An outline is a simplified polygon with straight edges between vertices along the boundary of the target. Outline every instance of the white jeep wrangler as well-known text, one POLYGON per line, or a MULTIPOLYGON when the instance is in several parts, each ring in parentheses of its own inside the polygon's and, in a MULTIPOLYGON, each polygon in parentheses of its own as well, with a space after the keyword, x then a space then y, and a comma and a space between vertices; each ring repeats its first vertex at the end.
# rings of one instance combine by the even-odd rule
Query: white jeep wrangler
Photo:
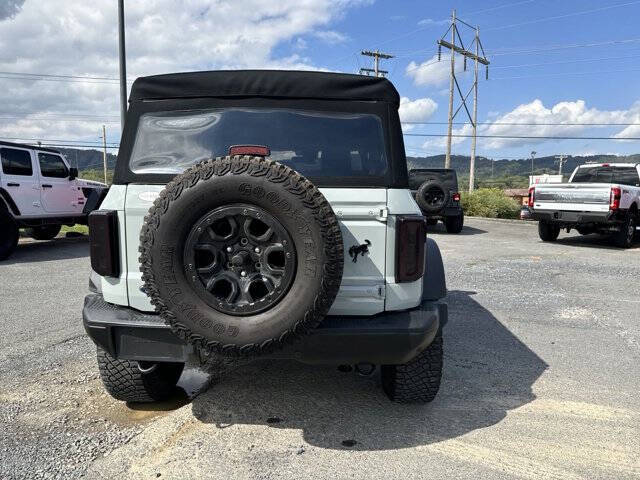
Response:
POLYGON ((441 328, 447 317, 444 270, 438 247, 425 233, 425 221, 408 187, 407 168, 398 110, 399 95, 388 79, 315 72, 259 71, 185 73, 141 78, 134 83, 113 184, 99 211, 89 216, 92 276, 83 311, 84 327, 98 347, 98 364, 103 383, 113 398, 126 401, 155 401, 171 394, 187 360, 269 357, 289 358, 312 364, 350 365, 368 374, 380 366, 383 388, 391 399, 401 402, 428 402, 434 398, 440 385, 443 352, 441 328))
POLYGON ((46 240, 54 238, 59 232, 62 225, 87 224, 87 214, 95 208, 106 193, 107 188, 105 184, 79 179, 77 169, 70 167, 65 159, 58 151, 46 148, 5 142, 0 142, 0 261, 11 255, 17 246, 20 228, 25 228, 28 236, 38 240, 46 240))

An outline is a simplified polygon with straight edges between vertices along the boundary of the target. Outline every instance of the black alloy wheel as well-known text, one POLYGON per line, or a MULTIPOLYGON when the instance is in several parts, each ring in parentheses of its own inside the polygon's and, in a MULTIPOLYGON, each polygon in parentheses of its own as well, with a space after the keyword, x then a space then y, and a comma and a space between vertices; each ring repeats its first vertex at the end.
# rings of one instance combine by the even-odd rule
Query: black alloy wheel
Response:
POLYGON ((231 315, 253 315, 273 307, 287 292, 295 277, 297 259, 294 244, 289 234, 280 222, 262 208, 252 205, 235 204, 218 208, 205 215, 196 222, 186 240, 184 251, 185 273, 190 277, 196 292, 206 303, 216 310, 231 315))

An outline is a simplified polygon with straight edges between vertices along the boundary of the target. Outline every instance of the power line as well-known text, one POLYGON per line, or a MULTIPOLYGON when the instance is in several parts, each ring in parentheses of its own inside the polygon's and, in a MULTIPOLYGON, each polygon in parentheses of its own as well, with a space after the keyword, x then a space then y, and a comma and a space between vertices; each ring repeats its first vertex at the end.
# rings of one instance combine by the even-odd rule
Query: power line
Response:
MULTIPOLYGON (((490 138, 513 139, 539 139, 562 140, 606 140, 629 141, 633 141, 640 140, 640 137, 626 137, 622 138, 616 137, 584 137, 562 136, 536 136, 502 135, 477 135, 478 138, 490 138)), ((404 136, 423 137, 447 137, 449 134, 435 134, 403 133, 404 136)), ((457 134, 453 134, 450 136, 460 138, 472 138, 474 135, 457 134)))
POLYGON ((536 0, 524 0, 518 2, 507 4, 502 5, 488 8, 472 12, 468 12, 464 15, 468 16, 475 15, 500 9, 508 8, 525 4, 532 3, 536 0))
POLYGON ((614 57, 609 57, 591 58, 585 59, 565 60, 561 61, 549 62, 530 64, 510 65, 494 66, 493 69, 519 68, 532 67, 563 64, 572 63, 580 63, 587 62, 604 61, 613 60, 628 59, 640 57, 640 53, 635 55, 630 55, 614 57))
MULTIPOLYGON (((100 145, 103 143, 98 141, 94 142, 87 140, 81 140, 59 139, 50 139, 32 138, 14 137, 10 137, 1 137, 6 140, 13 140, 39 142, 52 142, 75 143, 81 143, 86 144, 95 143, 100 145)), ((108 144, 113 145, 118 145, 120 142, 108 142, 108 144)))
MULTIPOLYGON (((608 123, 540 123, 528 122, 524 123, 518 122, 477 122, 478 125, 494 125, 517 126, 640 126, 640 123, 620 123, 616 122, 608 123)), ((429 122, 407 121, 402 121, 403 124, 420 125, 448 125, 448 122, 429 122)), ((453 125, 470 125, 470 122, 454 122, 453 125)))
POLYGON ((559 50, 575 48, 589 48, 603 46, 616 45, 630 43, 640 42, 640 38, 630 38, 632 39, 614 40, 600 42, 581 44, 560 45, 560 44, 538 47, 521 47, 526 49, 520 50, 497 49, 487 56, 491 57, 509 55, 524 54, 544 52, 548 52, 554 50, 559 50))
POLYGON ((492 80, 508 80, 528 78, 547 77, 560 76, 583 75, 593 75, 615 73, 623 73, 640 71, 640 68, 636 68, 634 69, 628 69, 606 70, 593 71, 571 72, 561 72, 542 74, 524 75, 508 77, 493 77, 492 80))
POLYGON ((555 20, 594 13, 615 8, 639 4, 640 0, 633 1, 620 4, 605 6, 587 10, 565 14, 548 17, 507 25, 488 28, 484 31, 491 31, 505 29, 522 26, 540 23, 555 20))

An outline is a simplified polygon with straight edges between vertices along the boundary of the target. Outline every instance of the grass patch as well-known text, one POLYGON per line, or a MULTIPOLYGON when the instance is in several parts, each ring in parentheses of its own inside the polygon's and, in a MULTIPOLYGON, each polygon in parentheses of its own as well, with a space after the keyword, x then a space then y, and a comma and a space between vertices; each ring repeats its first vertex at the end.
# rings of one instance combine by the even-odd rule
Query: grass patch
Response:
POLYGON ((506 196, 501 189, 493 188, 481 188, 470 194, 463 192, 461 196, 461 203, 466 215, 492 218, 519 219, 520 206, 516 201, 506 196))
POLYGON ((77 234, 88 235, 88 227, 89 226, 76 224, 76 225, 70 227, 68 226, 62 226, 61 233, 63 236, 70 232, 74 234, 77 234))

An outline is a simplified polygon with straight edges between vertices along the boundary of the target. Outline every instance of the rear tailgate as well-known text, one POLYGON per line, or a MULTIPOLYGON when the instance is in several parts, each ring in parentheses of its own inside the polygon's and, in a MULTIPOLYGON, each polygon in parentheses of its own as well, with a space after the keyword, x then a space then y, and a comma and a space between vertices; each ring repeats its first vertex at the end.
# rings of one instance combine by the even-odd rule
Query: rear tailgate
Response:
POLYGON ((558 184, 536 185, 535 192, 534 210, 572 211, 607 212, 609 209, 611 190, 611 184, 582 183, 584 184, 558 184))

